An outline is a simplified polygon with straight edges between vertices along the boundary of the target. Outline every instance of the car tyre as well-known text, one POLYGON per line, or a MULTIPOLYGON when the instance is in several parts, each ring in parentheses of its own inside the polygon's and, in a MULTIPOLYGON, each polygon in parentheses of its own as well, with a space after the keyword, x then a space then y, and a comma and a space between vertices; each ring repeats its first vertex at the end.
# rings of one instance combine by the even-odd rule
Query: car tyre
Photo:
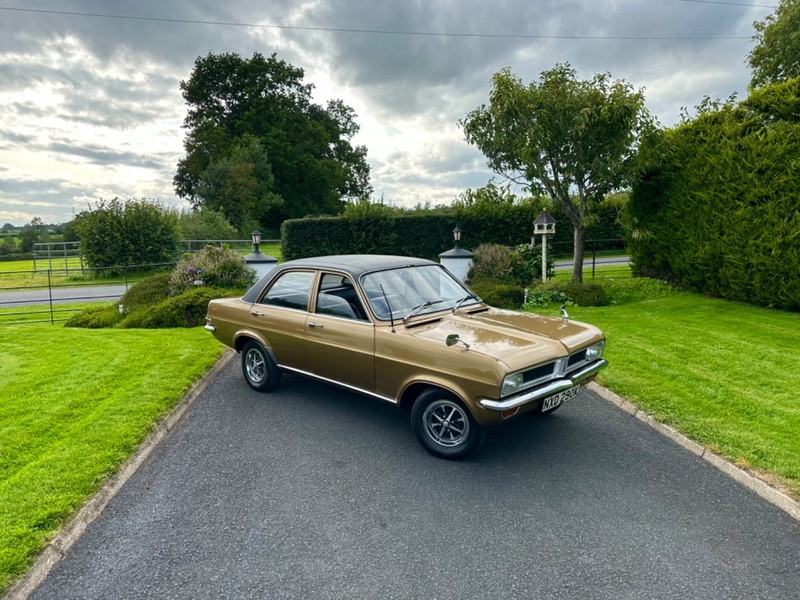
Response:
POLYGON ((437 457, 454 460, 464 458, 479 448, 485 439, 486 429, 478 424, 464 404, 451 394, 443 390, 431 388, 425 391, 416 399, 411 412, 411 425, 417 439, 426 450, 437 457))
POLYGON ((281 372, 277 367, 269 354, 260 343, 252 340, 245 344, 241 353, 242 359, 242 369, 244 377, 250 387, 259 392, 267 392, 272 390, 279 384, 281 376, 281 372))

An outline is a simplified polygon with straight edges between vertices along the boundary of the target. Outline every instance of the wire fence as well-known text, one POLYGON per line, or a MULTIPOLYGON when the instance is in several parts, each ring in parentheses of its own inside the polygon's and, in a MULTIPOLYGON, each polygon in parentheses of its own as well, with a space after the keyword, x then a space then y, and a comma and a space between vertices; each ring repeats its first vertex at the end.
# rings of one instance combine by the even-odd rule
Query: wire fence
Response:
POLYGON ((71 315, 82 310, 85 303, 107 302, 121 298, 130 287, 155 272, 172 269, 176 262, 140 265, 118 266, 99 269, 86 267, 78 277, 74 268, 0 272, 0 325, 67 321, 71 315))
MULTIPOLYGON (((583 279, 588 280, 632 277, 631 265, 623 239, 598 239, 585 241, 583 267, 583 279)), ((573 242, 549 244, 548 250, 556 260, 557 278, 559 272, 564 276, 573 274, 573 242)))

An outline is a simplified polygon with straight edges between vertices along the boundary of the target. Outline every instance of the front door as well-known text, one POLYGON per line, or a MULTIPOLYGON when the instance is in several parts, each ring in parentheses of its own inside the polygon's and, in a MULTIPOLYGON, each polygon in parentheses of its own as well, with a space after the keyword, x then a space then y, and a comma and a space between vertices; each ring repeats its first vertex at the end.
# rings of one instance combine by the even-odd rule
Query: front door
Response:
POLYGON ((374 326, 367 316, 349 276, 335 273, 322 273, 318 281, 311 309, 306 320, 305 343, 309 371, 314 375, 366 391, 375 391, 374 350, 374 326))

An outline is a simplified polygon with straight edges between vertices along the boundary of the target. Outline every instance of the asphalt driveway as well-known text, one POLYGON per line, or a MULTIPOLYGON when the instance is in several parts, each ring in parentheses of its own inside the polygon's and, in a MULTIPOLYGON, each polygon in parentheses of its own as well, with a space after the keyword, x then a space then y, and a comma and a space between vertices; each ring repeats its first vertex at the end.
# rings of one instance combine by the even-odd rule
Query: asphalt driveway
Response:
POLYGON ((610 598, 797 599, 800 586, 800 524, 703 461, 588 391, 549 417, 520 419, 492 432, 478 456, 461 463, 433 459, 416 444, 404 413, 387 405, 294 376, 286 376, 277 392, 261 396, 245 386, 236 360, 230 363, 33 595, 35 599, 206 598, 414 598, 610 598))

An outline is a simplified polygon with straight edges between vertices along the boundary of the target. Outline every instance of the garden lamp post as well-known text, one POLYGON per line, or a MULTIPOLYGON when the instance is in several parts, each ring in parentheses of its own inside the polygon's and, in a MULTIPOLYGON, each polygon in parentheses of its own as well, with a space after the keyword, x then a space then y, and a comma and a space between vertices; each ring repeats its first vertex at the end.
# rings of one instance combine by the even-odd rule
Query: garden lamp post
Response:
POLYGON ((547 235, 555 235, 555 220, 548 212, 546 208, 536 219, 534 222, 534 238, 537 234, 542 236, 542 281, 546 283, 547 273, 546 263, 547 243, 547 235))
POLYGON ((254 269, 259 278, 265 275, 277 263, 277 259, 271 256, 263 254, 259 249, 261 241, 261 232, 256 230, 251 233, 251 239, 253 246, 253 252, 245 256, 245 260, 248 266, 254 269))
POLYGON ((457 225, 452 231, 455 244, 452 249, 440 254, 440 263, 452 274, 462 281, 466 281, 469 271, 472 266, 473 253, 460 247, 459 245, 461 237, 462 231, 457 225))

